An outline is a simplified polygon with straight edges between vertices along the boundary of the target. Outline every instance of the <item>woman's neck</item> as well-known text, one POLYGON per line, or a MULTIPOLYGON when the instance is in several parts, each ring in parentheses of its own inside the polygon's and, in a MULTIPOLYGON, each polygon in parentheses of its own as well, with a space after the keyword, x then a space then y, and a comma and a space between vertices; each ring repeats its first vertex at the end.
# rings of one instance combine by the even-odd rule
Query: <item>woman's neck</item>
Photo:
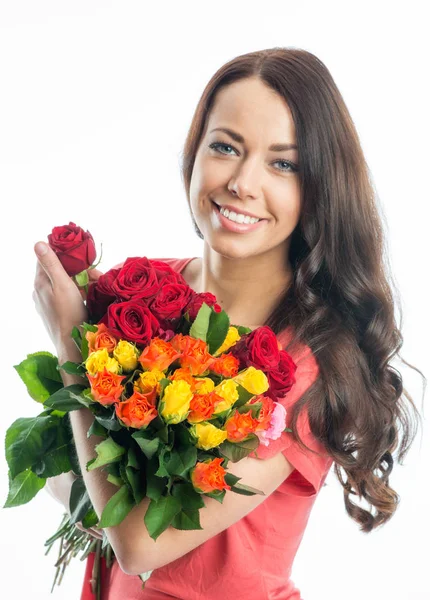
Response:
POLYGON ((264 324, 277 305, 292 279, 292 271, 290 265, 285 266, 284 258, 278 255, 278 260, 272 256, 254 256, 244 259, 228 259, 205 247, 203 258, 192 261, 185 268, 183 274, 188 284, 197 292, 210 292, 216 296, 219 304, 229 315, 231 323, 239 324, 254 328, 264 324))

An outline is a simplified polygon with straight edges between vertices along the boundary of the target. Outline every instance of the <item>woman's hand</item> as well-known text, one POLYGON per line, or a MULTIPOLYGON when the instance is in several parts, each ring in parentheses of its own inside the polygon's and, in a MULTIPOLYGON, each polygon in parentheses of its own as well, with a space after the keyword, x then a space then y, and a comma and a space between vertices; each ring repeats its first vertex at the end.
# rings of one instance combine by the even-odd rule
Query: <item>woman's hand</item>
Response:
MULTIPOLYGON (((71 332, 74 326, 78 326, 89 317, 84 302, 84 295, 67 273, 53 250, 46 243, 38 242, 34 248, 38 259, 34 284, 33 298, 37 311, 41 317, 50 337, 59 354, 72 343, 71 332)), ((100 270, 93 274, 90 269, 92 282, 100 276, 100 270)))
MULTIPOLYGON (((71 471, 54 477, 48 478, 45 485, 45 488, 52 497, 62 504, 67 513, 71 516, 69 503, 72 485, 77 478, 77 476, 71 471)), ((103 534, 101 530, 94 527, 86 528, 83 525, 81 521, 74 524, 80 530, 91 535, 96 538, 103 540, 103 534)))

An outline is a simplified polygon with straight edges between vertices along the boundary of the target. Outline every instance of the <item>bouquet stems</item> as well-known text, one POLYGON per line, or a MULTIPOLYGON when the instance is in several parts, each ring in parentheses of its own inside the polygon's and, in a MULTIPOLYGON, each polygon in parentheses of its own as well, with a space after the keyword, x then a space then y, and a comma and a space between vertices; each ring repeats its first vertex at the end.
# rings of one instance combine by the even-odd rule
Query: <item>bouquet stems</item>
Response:
MULTIPOLYGON (((58 529, 44 544, 48 547, 45 553, 45 556, 49 553, 56 541, 60 540, 59 554, 55 565, 56 571, 51 590, 52 593, 56 584, 59 586, 63 579, 66 568, 70 561, 81 552, 83 552, 79 560, 84 561, 92 551, 95 553, 95 557, 90 582, 93 593, 97 600, 101 599, 101 559, 104 558, 107 568, 111 568, 115 556, 111 545, 93 537, 91 534, 83 532, 70 522, 69 514, 65 513, 58 529)), ((153 571, 149 571, 138 575, 143 584, 142 590, 153 571)))
POLYGON ((55 565, 56 571, 51 590, 52 593, 56 584, 60 586, 66 569, 72 558, 81 553, 80 561, 85 560, 91 552, 95 552, 95 557, 91 580, 92 590, 98 600, 100 600, 101 584, 101 574, 100 569, 101 557, 105 557, 106 565, 110 569, 114 558, 114 554, 110 544, 103 545, 102 541, 94 538, 91 534, 83 532, 70 522, 70 518, 68 514, 64 514, 62 521, 56 533, 45 542, 46 549, 45 556, 49 553, 56 541, 60 540, 59 554, 55 565))

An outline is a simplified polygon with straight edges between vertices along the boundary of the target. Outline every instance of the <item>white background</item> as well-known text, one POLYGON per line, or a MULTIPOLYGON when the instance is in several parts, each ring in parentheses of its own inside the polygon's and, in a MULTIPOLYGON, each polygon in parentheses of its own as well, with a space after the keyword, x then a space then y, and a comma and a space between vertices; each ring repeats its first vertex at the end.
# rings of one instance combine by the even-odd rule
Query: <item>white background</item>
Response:
MULTIPOLYGON (((35 267, 34 242, 45 238, 53 226, 75 221, 92 232, 98 244, 103 243, 103 271, 129 256, 170 257, 201 256, 202 243, 192 229, 179 170, 180 153, 197 101, 211 75, 225 62, 242 53, 277 46, 296 46, 313 52, 327 65, 344 97, 357 128, 385 212, 392 269, 400 292, 403 311, 404 358, 429 375, 428 277, 429 155, 428 78, 429 48, 423 2, 257 2, 252 8, 248 2, 165 2, 155 5, 142 2, 13 0, 0 3, 0 193, 3 217, 1 230, 2 276, 2 411, 0 434, 18 417, 36 415, 41 408, 29 398, 13 367, 32 351, 54 350, 33 305, 31 294, 35 267)), ((397 600, 430 598, 428 577, 429 519, 429 426, 424 419, 424 434, 419 434, 403 466, 396 466, 390 482, 402 499, 395 517, 381 530, 364 535, 344 511, 342 487, 331 472, 317 500, 294 565, 293 578, 307 600, 397 600)), ((49 599, 55 554, 44 557, 44 542, 61 520, 62 508, 43 490, 28 506, 0 510, 2 598, 49 599)), ((79 599, 84 565, 76 560, 52 598, 79 599)), ((405 384, 421 407, 421 379, 415 372, 399 364, 405 384)), ((1 507, 7 497, 7 466, 3 455, 0 459, 0 485, 1 507)))

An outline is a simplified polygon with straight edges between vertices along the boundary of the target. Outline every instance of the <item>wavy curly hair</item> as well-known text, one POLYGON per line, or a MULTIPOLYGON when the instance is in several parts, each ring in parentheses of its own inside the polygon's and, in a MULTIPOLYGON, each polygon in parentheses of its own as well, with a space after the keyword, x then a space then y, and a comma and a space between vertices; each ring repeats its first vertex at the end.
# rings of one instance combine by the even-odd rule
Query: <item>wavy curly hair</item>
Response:
POLYGON ((315 55, 303 49, 275 47, 238 56, 221 67, 208 82, 197 105, 182 152, 181 172, 193 224, 198 236, 203 239, 190 207, 190 183, 196 154, 218 91, 233 82, 255 76, 280 95, 290 107, 295 125, 300 164, 299 172, 302 194, 302 208, 300 220, 292 234, 288 257, 293 270, 292 282, 265 324, 278 333, 289 325, 294 335, 286 350, 298 343, 305 343, 311 348, 320 368, 320 376, 293 408, 291 425, 295 439, 304 448, 296 427, 299 412, 306 407, 312 432, 333 458, 335 472, 343 488, 346 511, 360 526, 361 531, 369 532, 388 521, 396 511, 400 498, 388 483, 392 471, 394 451, 398 449, 397 459, 401 464, 413 441, 421 417, 409 393, 404 389, 401 373, 388 363, 396 356, 426 379, 421 372, 400 357, 403 338, 395 319, 395 293, 398 301, 398 292, 391 277, 382 224, 384 218, 354 124, 345 103, 326 66, 315 55), (362 506, 352 500, 354 496, 368 505, 362 506))

